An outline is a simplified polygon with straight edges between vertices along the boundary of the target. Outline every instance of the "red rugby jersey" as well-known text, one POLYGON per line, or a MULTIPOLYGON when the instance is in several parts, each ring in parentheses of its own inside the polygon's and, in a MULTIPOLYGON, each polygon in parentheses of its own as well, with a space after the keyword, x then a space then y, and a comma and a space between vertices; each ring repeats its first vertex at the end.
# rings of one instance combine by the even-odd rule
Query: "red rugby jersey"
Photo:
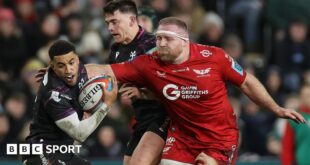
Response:
POLYGON ((149 56, 140 56, 130 62, 126 62, 121 64, 112 64, 111 66, 118 81, 131 83, 144 86, 153 91, 164 105, 172 121, 173 131, 179 135, 184 142, 194 148, 210 148, 215 147, 219 149, 226 149, 237 143, 238 139, 238 130, 236 121, 236 117, 230 104, 228 98, 225 83, 230 82, 239 87, 245 79, 246 73, 238 63, 229 56, 220 48, 190 43, 190 59, 181 64, 168 64, 161 61, 157 56, 157 51, 149 56))

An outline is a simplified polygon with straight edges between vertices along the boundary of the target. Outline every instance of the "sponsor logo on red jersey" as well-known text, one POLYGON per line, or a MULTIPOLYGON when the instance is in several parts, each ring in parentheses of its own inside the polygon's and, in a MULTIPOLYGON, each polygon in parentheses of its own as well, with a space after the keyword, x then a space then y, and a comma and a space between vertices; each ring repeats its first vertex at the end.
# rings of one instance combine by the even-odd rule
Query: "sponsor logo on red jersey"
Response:
POLYGON ((201 90, 196 86, 182 86, 178 87, 177 85, 173 84, 167 84, 163 89, 163 94, 168 100, 172 100, 172 101, 176 100, 181 97, 181 99, 198 99, 203 95, 204 95, 208 94, 208 90, 201 90))

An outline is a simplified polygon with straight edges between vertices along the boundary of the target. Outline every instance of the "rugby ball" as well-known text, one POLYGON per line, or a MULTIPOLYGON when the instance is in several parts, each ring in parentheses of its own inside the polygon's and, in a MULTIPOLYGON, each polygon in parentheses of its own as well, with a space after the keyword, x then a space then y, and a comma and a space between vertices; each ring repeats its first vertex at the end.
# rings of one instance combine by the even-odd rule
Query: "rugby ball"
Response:
POLYGON ((109 91, 113 90, 112 89, 112 78, 109 76, 97 76, 99 77, 95 77, 87 81, 82 87, 79 93, 79 97, 78 100, 80 105, 84 111, 91 112, 95 111, 99 104, 100 105, 102 102, 103 96, 103 89, 101 88, 105 88, 109 91))

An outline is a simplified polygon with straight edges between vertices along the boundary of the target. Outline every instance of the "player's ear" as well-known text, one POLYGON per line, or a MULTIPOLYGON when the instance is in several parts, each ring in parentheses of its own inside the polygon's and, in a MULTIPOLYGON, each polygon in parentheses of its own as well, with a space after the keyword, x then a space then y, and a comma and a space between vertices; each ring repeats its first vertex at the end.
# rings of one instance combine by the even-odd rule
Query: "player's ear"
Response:
POLYGON ((52 69, 54 69, 54 65, 53 60, 50 60, 49 65, 52 69))
POLYGON ((78 65, 80 62, 80 60, 78 56, 76 58, 78 65))
POLYGON ((135 16, 130 16, 130 26, 133 26, 137 21, 137 17, 135 16))

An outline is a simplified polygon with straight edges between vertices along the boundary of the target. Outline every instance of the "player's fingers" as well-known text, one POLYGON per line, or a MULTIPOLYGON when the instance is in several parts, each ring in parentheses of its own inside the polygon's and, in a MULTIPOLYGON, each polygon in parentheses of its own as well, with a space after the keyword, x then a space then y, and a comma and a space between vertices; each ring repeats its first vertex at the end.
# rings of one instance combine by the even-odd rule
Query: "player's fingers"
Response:
POLYGON ((121 96, 124 97, 122 96, 127 96, 128 98, 128 95, 132 92, 128 90, 129 91, 123 92, 121 96))
POLYGON ((119 89, 119 93, 123 93, 123 92, 133 89, 130 87, 122 87, 119 89))
POLYGON ((43 77, 43 75, 47 72, 37 72, 35 75, 36 78, 43 77))
POLYGON ((288 118, 292 120, 296 123, 299 124, 300 122, 296 116, 295 117, 294 111, 290 111, 292 112, 287 112, 286 114, 286 118, 288 118))
POLYGON ((129 84, 127 83, 123 83, 120 88, 120 89, 124 88, 129 84))
POLYGON ((46 68, 41 68, 37 71, 40 72, 44 72, 45 73, 48 69, 48 67, 44 67, 46 68))
POLYGON ((43 74, 43 75, 47 72, 47 68, 42 68, 38 70, 37 69, 37 74, 43 74))
POLYGON ((43 80, 43 76, 45 75, 37 75, 35 76, 36 82, 41 82, 43 80))
POLYGON ((305 123, 306 121, 302 115, 297 112, 294 111, 293 114, 296 118, 296 120, 300 123, 305 123))
POLYGON ((132 92, 128 94, 128 96, 129 98, 137 96, 137 93, 132 92))

